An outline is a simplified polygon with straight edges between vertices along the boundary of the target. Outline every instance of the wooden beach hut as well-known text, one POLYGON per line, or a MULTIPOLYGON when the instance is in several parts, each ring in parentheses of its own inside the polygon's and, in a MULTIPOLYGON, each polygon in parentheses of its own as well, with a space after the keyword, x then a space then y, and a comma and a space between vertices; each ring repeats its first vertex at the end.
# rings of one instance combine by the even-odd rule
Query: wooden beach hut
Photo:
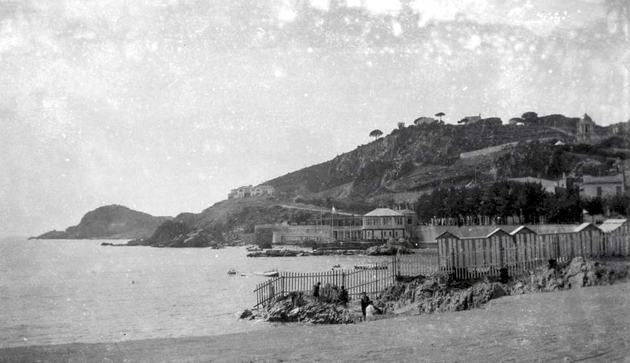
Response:
POLYGON ((604 247, 605 249, 604 254, 607 256, 628 256, 630 248, 630 224, 627 219, 610 219, 603 222, 599 227, 602 230, 604 239, 604 247))

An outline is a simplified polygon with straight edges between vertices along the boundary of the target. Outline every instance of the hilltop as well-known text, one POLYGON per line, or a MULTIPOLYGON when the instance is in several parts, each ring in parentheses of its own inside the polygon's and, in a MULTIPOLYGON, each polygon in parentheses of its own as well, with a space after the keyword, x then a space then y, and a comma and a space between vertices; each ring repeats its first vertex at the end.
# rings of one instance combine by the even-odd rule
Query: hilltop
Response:
POLYGON ((171 217, 156 217, 149 214, 133 210, 124 206, 118 205, 110 205, 97 208, 85 214, 78 225, 69 227, 64 231, 50 231, 34 238, 37 239, 88 239, 95 238, 118 239, 125 239, 142 238, 147 237, 154 233, 158 226, 164 222, 171 219, 171 217))
MULTIPOLYGON (((370 201, 401 196, 397 201, 413 202, 418 195, 435 187, 462 186, 474 181, 523 176, 513 164, 534 145, 542 147, 545 155, 536 155, 547 161, 554 152, 552 147, 555 142, 560 140, 567 144, 576 143, 578 139, 577 128, 578 118, 571 118, 560 115, 551 115, 541 117, 525 125, 503 125, 499 119, 487 119, 465 126, 436 123, 413 125, 394 129, 389 135, 330 160, 271 180, 265 183, 274 187, 284 198, 322 199, 326 198, 361 201, 370 201)), ((556 177, 572 171, 576 164, 584 158, 568 157, 563 169, 546 170, 546 164, 526 171, 536 176, 556 177)), ((595 127, 595 140, 603 139, 608 131, 601 127, 595 127)), ((628 137, 616 143, 628 149, 628 137)))

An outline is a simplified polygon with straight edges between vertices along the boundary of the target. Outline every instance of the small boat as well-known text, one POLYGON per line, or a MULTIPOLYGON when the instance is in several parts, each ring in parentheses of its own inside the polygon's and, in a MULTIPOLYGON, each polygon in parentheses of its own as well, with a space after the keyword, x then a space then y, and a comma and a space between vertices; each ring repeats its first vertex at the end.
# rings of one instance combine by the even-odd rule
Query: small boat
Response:
POLYGON ((365 265, 356 265, 354 266, 355 270, 383 270, 388 269, 388 266, 386 265, 378 266, 375 264, 369 264, 365 265))
POLYGON ((332 267, 335 268, 341 268, 341 265, 340 264, 336 264, 332 267))
POLYGON ((233 275, 237 274, 237 271, 235 269, 231 268, 230 268, 227 273, 229 275, 233 275))
POLYGON ((249 246, 251 247, 247 247, 246 250, 250 252, 254 252, 263 251, 263 249, 257 246, 249 246))
POLYGON ((276 277, 280 274, 279 273, 277 269, 273 269, 275 270, 271 270, 263 272, 262 275, 268 277, 276 277))

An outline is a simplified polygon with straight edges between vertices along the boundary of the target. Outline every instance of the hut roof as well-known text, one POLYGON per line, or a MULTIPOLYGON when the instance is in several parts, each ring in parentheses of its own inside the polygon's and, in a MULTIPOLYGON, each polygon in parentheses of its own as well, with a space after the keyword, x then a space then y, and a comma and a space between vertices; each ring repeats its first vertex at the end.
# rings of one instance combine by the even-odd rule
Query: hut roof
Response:
POLYGON ((460 238, 456 235, 448 231, 444 231, 435 238, 437 241, 437 239, 448 238, 455 238, 459 239, 460 238))
POLYGON ((496 234, 503 235, 509 235, 509 233, 505 231, 501 228, 497 228, 494 230, 485 237, 488 238, 494 235, 498 235, 496 234))
POLYGON ((496 226, 463 226, 459 227, 453 226, 444 226, 445 230, 440 234, 436 238, 436 239, 443 235, 447 233, 458 238, 484 238, 488 237, 497 233, 505 233, 507 234, 517 226, 510 226, 506 225, 499 228, 496 226))
POLYGON ((521 233, 531 233, 536 234, 536 232, 530 228, 526 226, 520 226, 511 232, 510 235, 515 235, 521 233))
POLYGON ((583 223, 581 224, 575 228, 574 232, 580 232, 586 229, 591 228, 595 228, 599 230, 600 229, 596 226, 590 223, 583 223))
POLYGON ((579 225, 571 224, 564 225, 560 224, 554 224, 550 225, 530 225, 527 227, 538 234, 550 234, 569 233, 573 233, 578 226, 579 225))
POLYGON ((605 221, 598 227, 604 232, 610 232, 620 227, 628 221, 625 219, 609 219, 605 221))

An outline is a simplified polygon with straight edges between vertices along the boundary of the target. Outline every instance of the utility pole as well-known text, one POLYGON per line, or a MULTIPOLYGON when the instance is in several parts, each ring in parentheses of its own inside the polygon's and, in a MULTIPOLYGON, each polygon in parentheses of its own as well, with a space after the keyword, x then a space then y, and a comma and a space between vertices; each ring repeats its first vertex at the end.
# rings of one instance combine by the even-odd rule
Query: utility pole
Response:
POLYGON ((334 242, 335 239, 334 236, 334 214, 335 210, 333 205, 331 215, 331 236, 334 242))

